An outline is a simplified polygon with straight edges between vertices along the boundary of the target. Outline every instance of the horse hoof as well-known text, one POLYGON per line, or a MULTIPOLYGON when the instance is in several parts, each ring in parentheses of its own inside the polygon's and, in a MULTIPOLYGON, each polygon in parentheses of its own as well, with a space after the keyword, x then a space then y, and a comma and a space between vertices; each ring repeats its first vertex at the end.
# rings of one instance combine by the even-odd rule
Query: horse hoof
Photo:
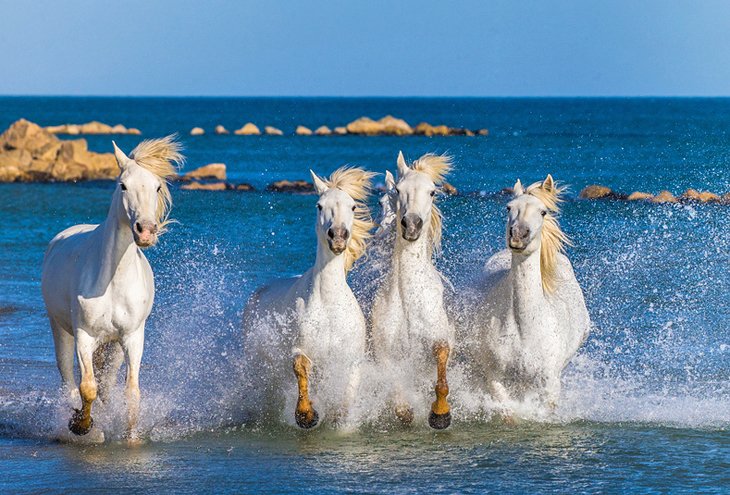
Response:
POLYGON ((429 416, 429 423, 430 427, 437 430, 441 430, 445 429, 449 427, 451 423, 451 416, 450 412, 443 414, 436 414, 432 411, 429 416))
POLYGON ((310 429, 314 427, 318 424, 319 420, 318 413, 314 410, 312 410, 311 413, 305 413, 295 412, 295 419, 298 426, 303 429, 310 429))
POLYGON ((93 418, 89 417, 89 423, 87 427, 82 426, 82 414, 80 410, 74 409, 75 412, 69 421, 68 427, 71 432, 78 436, 82 436, 88 434, 93 427, 94 423, 93 418))
POLYGON ((398 419, 405 425, 410 425, 413 421, 414 417, 414 413, 412 408, 408 406, 404 405, 405 406, 399 406, 395 408, 395 414, 398 419))

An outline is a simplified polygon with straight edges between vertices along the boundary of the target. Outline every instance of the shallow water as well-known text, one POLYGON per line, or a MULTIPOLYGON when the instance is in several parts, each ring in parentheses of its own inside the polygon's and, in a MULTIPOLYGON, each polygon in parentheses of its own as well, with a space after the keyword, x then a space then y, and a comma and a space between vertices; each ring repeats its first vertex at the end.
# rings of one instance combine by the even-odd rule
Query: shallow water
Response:
MULTIPOLYGON (((194 99, 134 99, 0 98, 0 126, 23 116, 43 124, 97 120, 140 127, 148 138, 178 130, 187 147, 188 169, 217 160, 227 163, 231 180, 251 182, 260 189, 277 178, 306 178, 310 167, 325 175, 343 163, 359 164, 378 172, 394 167, 399 148, 412 158, 426 151, 453 153, 457 167, 450 181, 466 195, 441 199, 445 218, 444 251, 437 263, 457 290, 467 285, 471 274, 502 245, 505 198, 496 193, 520 177, 524 183, 542 179, 548 171, 572 188, 560 222, 576 246, 568 250, 595 326, 589 340, 564 375, 563 401, 554 417, 542 417, 509 426, 490 421, 489 402, 476 391, 459 387, 458 368, 452 384, 455 424, 446 432, 432 433, 421 420, 413 429, 400 428, 378 414, 377 398, 363 397, 361 426, 345 433, 322 428, 306 433, 282 423, 255 426, 241 409, 247 392, 241 365, 240 315, 249 293, 272 277, 292 275, 306 270, 314 259, 314 197, 289 194, 174 191, 176 224, 148 254, 156 275, 157 299, 149 324, 142 373, 142 426, 149 443, 135 450, 120 444, 124 413, 119 403, 97 410, 96 421, 107 433, 107 444, 96 446, 57 444, 69 415, 59 398, 52 342, 40 293, 40 265, 47 241, 68 225, 103 220, 113 186, 109 183, 0 185, 0 253, 0 466, 15 476, 0 481, 3 491, 115 486, 146 491, 246 491, 547 492, 720 492, 730 487, 730 343, 728 207, 580 201, 574 197, 585 184, 602 183, 621 191, 670 189, 677 195, 689 186, 721 193, 730 191, 727 138, 730 127, 730 100, 610 100, 194 99), (411 138, 186 136, 190 127, 222 124, 233 130, 247 121, 293 130, 295 124, 337 126, 364 114, 377 118, 385 113, 447 125, 490 128, 490 137, 411 138)), ((379 261, 374 255, 349 278, 365 308, 373 298, 370 268, 379 261)), ((110 138, 88 137, 92 150, 108 151, 110 138)), ((124 135, 116 141, 128 151, 138 139, 124 135)))

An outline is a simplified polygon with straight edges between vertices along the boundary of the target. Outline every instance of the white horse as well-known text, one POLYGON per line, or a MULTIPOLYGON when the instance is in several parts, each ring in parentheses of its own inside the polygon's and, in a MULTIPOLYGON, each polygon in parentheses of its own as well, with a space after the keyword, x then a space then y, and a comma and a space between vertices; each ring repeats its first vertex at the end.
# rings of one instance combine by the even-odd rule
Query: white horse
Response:
POLYGON ((251 298, 244 313, 245 351, 251 355, 257 371, 266 384, 272 400, 280 399, 286 388, 289 365, 293 366, 298 388, 298 398, 294 416, 300 428, 312 428, 319 422, 319 415, 309 396, 309 381, 313 382, 320 412, 329 410, 343 421, 359 387, 361 366, 366 355, 366 324, 360 307, 345 277, 355 261, 363 255, 373 225, 366 203, 373 174, 358 168, 342 168, 334 172, 329 179, 322 179, 312 172, 312 178, 318 195, 316 228, 317 244, 316 261, 312 268, 299 277, 278 280, 260 289, 251 298))
POLYGON ((433 428, 442 429, 449 426, 451 419, 450 407, 446 399, 448 392, 446 366, 454 338, 454 328, 446 313, 443 297, 444 287, 441 275, 434 266, 431 254, 440 248, 442 216, 434 201, 437 189, 451 168, 450 158, 431 154, 424 155, 409 167, 400 152, 397 160, 398 178, 397 185, 391 175, 387 181, 395 199, 395 207, 397 235, 389 274, 377 294, 372 309, 372 340, 376 358, 383 368, 389 370, 393 379, 393 398, 396 416, 405 423, 410 423, 415 415, 406 395, 414 392, 435 367, 437 371, 436 399, 431 408, 429 423, 433 428))
POLYGON ((563 253, 567 238, 560 228, 557 219, 562 190, 549 175, 543 182, 536 182, 525 190, 519 180, 514 187, 514 198, 507 206, 507 248, 491 257, 477 286, 472 307, 465 311, 471 321, 466 327, 469 333, 460 338, 461 344, 470 356, 470 364, 493 398, 509 411, 511 401, 537 400, 538 405, 554 409, 557 405, 561 389, 560 376, 562 371, 586 339, 589 333, 590 321, 583 295, 569 260, 563 253))
POLYGON ((98 225, 75 225, 56 235, 49 245, 44 258, 42 278, 42 291, 54 337, 56 360, 66 392, 73 393, 76 388, 74 373, 74 349, 81 372, 80 395, 83 407, 71 417, 69 428, 75 435, 86 435, 93 426, 92 405, 97 397, 95 370, 99 373, 99 393, 103 396, 114 383, 123 360, 127 361, 126 394, 128 410, 127 438, 131 442, 139 440, 136 429, 139 413, 140 395, 138 377, 143 350, 145 322, 152 308, 154 296, 153 272, 141 249, 155 245, 158 237, 164 231, 171 204, 171 197, 165 180, 177 173, 171 162, 182 163, 181 146, 172 136, 160 139, 142 141, 128 157, 113 143, 120 173, 106 220, 98 225))

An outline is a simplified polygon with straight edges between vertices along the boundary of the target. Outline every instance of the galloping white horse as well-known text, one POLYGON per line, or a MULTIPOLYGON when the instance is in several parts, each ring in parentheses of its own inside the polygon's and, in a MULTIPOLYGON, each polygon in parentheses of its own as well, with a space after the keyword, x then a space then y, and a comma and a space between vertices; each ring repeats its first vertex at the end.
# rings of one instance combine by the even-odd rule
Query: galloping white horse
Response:
POLYGON ((398 180, 396 185, 392 176, 386 177, 395 202, 397 236, 389 275, 377 293, 372 312, 372 339, 376 358, 383 368, 389 370, 394 380, 393 400, 397 417, 407 424, 413 420, 414 413, 405 395, 418 389, 420 381, 429 376, 435 363, 437 371, 436 400, 432 405, 428 423, 435 429, 447 428, 451 420, 450 407, 446 399, 448 392, 446 366, 454 338, 454 329, 445 310, 443 298, 444 287, 441 275, 433 265, 432 253, 440 248, 442 216, 434 201, 437 188, 451 169, 449 157, 427 154, 416 160, 409 168, 400 152, 397 160, 398 180))
POLYGON ((562 190, 549 175, 543 182, 536 182, 525 190, 519 180, 514 187, 514 198, 507 206, 507 248, 488 259, 475 295, 474 306, 466 311, 472 321, 466 326, 468 333, 460 339, 475 371, 484 380, 492 397, 509 409, 506 402, 537 399, 538 404, 556 408, 560 393, 560 374, 588 336, 590 321, 583 295, 569 260, 563 253, 567 238, 560 228, 557 219, 562 190))
POLYGON ((152 247, 165 229, 172 199, 165 180, 177 173, 171 162, 182 163, 181 146, 172 136, 160 139, 142 141, 128 157, 114 144, 115 157, 121 170, 106 220, 98 225, 75 225, 56 235, 49 245, 44 258, 42 278, 42 291, 53 333, 57 363, 65 389, 70 393, 76 389, 74 374, 74 349, 80 366, 81 382, 79 390, 83 408, 76 410, 69 423, 69 428, 75 435, 86 435, 93 426, 92 405, 97 397, 97 382, 94 372, 99 372, 99 393, 104 394, 115 381, 119 367, 126 357, 126 394, 128 409, 127 439, 136 442, 140 395, 138 377, 143 350, 145 322, 152 308, 154 296, 154 282, 152 270, 140 248, 152 247))
POLYGON ((319 411, 329 410, 342 419, 354 399, 359 385, 361 365, 366 354, 366 323, 360 307, 346 280, 347 273, 357 259, 363 255, 373 225, 366 203, 373 174, 358 168, 343 168, 334 172, 329 179, 322 179, 312 172, 312 178, 318 195, 316 228, 317 248, 315 265, 302 276, 278 280, 258 290, 249 301, 244 316, 245 348, 252 356, 262 377, 274 399, 279 398, 286 387, 289 366, 293 366, 298 388, 298 397, 295 413, 296 423, 303 428, 313 428, 320 419, 309 396, 309 381, 314 382, 319 411))

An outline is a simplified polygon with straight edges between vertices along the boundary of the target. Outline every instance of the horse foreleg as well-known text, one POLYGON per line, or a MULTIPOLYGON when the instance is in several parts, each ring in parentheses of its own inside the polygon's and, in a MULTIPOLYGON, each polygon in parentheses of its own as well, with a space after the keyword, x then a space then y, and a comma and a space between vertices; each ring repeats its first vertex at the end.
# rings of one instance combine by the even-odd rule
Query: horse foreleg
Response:
POLYGON ((91 429, 93 425, 93 419, 91 415, 92 405, 97 396, 97 384, 94 376, 93 361, 93 355, 96 345, 96 339, 92 337, 82 330, 77 330, 76 335, 76 347, 77 355, 81 372, 81 382, 79 390, 82 401, 82 410, 76 410, 69 422, 69 428, 71 432, 77 435, 86 435, 91 429))
POLYGON ((394 411, 397 418, 405 425, 410 425, 413 421, 414 417, 414 413, 413 409, 405 398, 404 399, 403 386, 399 383, 397 383, 393 396, 395 407, 394 411))
POLYGON ((128 411, 128 422, 126 436, 129 443, 136 443, 139 439, 137 429, 139 414, 140 403, 139 374, 144 344, 144 326, 122 340, 122 345, 127 363, 125 393, 128 411))
POLYGON ((450 425, 451 421, 450 405, 448 404, 447 397, 449 392, 448 383, 446 377, 446 369, 450 352, 450 348, 448 343, 442 341, 435 344, 433 348, 433 354, 436 359, 437 369, 437 382, 435 387, 436 399, 432 404, 431 411, 429 418, 429 425, 435 429, 445 429, 450 425))
POLYGON ((311 428, 317 425, 319 417, 309 398, 308 383, 311 366, 311 362, 309 358, 300 352, 294 355, 293 366, 294 373, 297 379, 298 391, 298 399, 295 412, 295 419, 298 426, 305 429, 311 428))

